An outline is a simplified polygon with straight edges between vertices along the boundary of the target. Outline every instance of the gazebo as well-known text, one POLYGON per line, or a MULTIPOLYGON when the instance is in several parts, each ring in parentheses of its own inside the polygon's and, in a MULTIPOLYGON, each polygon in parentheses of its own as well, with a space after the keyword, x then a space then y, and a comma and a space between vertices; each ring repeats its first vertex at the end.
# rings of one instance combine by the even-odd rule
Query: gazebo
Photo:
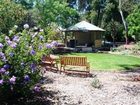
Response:
POLYGON ((74 48, 78 46, 83 46, 95 48, 101 47, 102 39, 102 34, 105 30, 98 27, 85 21, 82 21, 78 23, 73 26, 72 26, 65 30, 65 44, 69 43, 70 48, 71 47, 75 47, 74 48), (70 36, 70 35, 74 36, 72 38, 72 40, 68 40, 68 38, 66 37, 70 36))

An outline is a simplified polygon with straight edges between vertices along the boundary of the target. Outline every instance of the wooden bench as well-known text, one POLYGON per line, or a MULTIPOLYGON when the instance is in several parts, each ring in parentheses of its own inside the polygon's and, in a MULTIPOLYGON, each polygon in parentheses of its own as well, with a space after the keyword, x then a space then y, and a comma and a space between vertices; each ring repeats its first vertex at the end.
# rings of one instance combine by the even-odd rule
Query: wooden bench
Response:
POLYGON ((57 70, 58 72, 59 68, 58 70, 58 65, 56 59, 55 60, 52 56, 51 58, 51 55, 46 55, 48 56, 44 56, 42 59, 42 65, 44 65, 47 71, 48 70, 57 70))
POLYGON ((60 57, 60 64, 61 62, 60 72, 62 72, 62 68, 64 72, 67 73, 79 73, 89 75, 90 73, 90 65, 88 61, 87 63, 87 57, 82 57, 78 56, 80 57, 72 56, 64 56, 60 57), (85 67, 85 70, 66 70, 65 67, 67 66, 74 66, 85 67))

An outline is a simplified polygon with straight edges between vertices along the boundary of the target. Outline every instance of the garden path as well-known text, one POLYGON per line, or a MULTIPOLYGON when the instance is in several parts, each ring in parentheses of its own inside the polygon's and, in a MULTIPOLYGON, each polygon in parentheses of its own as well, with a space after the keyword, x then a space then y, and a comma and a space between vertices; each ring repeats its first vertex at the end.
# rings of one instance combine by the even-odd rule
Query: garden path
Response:
POLYGON ((93 73, 99 80, 102 85, 102 86, 100 89, 92 87, 92 85, 91 85, 95 77, 90 77, 86 78, 69 76, 62 74, 60 74, 46 71, 45 77, 46 77, 50 79, 46 79, 46 84, 42 85, 48 90, 55 91, 58 93, 57 96, 57 100, 55 105, 139 105, 140 103, 140 82, 138 81, 131 81, 134 80, 133 77, 136 77, 140 75, 138 72, 129 72, 125 73, 111 72, 93 72, 93 73), (49 80, 52 80, 50 83, 49 80))

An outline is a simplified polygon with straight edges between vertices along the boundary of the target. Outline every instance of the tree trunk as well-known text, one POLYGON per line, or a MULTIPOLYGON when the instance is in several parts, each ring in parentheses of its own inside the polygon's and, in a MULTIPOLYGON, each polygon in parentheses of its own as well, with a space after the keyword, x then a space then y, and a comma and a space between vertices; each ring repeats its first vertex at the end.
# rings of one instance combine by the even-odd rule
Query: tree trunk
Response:
POLYGON ((125 30, 126 34, 125 32, 125 36, 126 46, 128 43, 128 28, 126 20, 125 21, 124 17, 121 7, 122 7, 121 0, 119 0, 119 10, 123 23, 125 30))

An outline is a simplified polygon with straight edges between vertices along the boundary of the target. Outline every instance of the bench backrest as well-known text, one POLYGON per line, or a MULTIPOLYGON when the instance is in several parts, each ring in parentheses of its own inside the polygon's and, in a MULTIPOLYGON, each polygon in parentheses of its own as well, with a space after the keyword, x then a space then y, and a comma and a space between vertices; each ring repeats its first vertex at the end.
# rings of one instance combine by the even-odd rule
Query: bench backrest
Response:
POLYGON ((43 61, 53 62, 54 60, 49 56, 51 55, 46 55, 48 56, 43 56, 42 58, 42 62, 43 61))
POLYGON ((75 57, 71 56, 62 56, 61 59, 61 65, 67 65, 80 66, 86 66, 87 62, 87 57, 77 57, 73 56, 75 57))

